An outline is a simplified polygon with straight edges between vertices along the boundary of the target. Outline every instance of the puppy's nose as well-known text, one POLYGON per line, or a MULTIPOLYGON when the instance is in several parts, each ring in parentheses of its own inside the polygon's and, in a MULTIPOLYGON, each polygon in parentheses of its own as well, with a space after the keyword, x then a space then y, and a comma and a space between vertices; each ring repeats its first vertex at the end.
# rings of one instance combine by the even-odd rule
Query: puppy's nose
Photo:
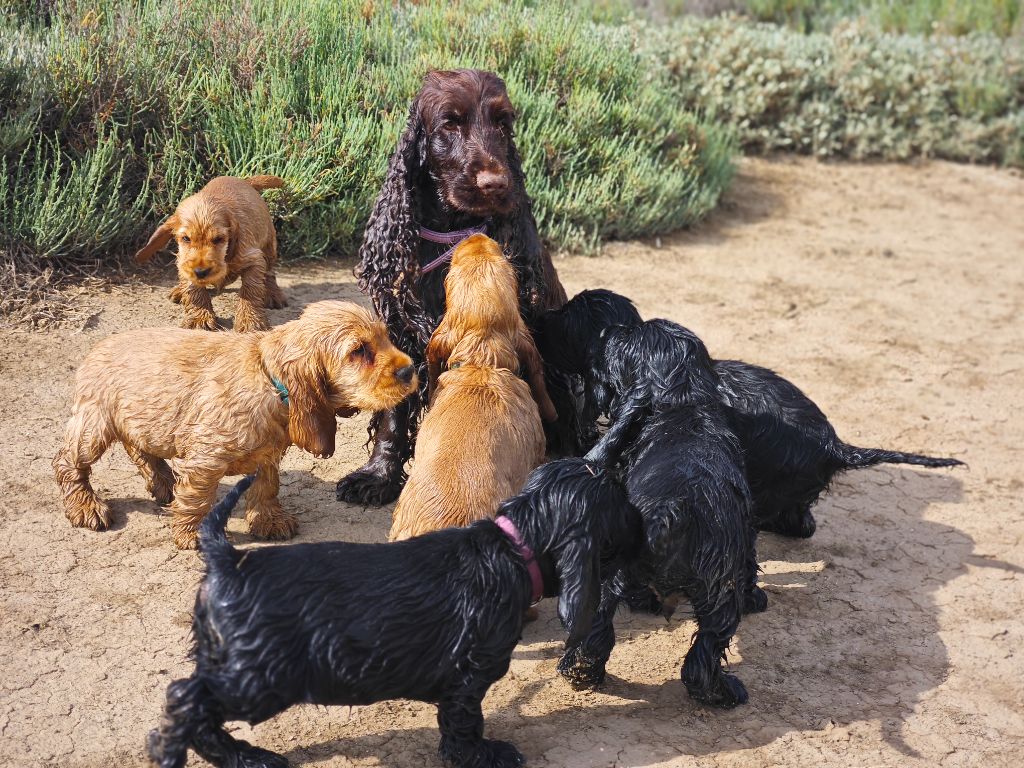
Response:
POLYGON ((505 192, 509 187, 507 174, 483 170, 479 172, 476 177, 476 182, 479 189, 486 194, 500 194, 505 192))
POLYGON ((395 371, 395 377, 403 384, 408 385, 412 381, 415 374, 415 369, 413 365, 408 365, 395 371))
POLYGON ((197 268, 193 270, 195 275, 198 279, 202 279, 211 273, 211 268, 197 268))

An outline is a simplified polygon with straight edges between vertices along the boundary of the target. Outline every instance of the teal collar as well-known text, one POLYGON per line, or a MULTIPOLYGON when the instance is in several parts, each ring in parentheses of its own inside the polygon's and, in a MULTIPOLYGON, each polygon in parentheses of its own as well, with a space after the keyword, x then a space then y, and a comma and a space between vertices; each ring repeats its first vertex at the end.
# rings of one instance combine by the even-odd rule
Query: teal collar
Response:
POLYGON ((272 376, 270 378, 272 384, 276 390, 281 401, 287 406, 289 405, 289 392, 287 388, 280 380, 272 376))

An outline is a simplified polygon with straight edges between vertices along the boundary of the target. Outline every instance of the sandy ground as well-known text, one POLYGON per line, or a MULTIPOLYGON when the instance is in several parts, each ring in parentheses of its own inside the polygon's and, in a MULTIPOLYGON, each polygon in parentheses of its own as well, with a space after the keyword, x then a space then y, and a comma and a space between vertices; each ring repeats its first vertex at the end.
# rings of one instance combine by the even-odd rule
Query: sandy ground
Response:
MULTIPOLYGON (((746 162, 725 204, 702 227, 660 242, 615 244, 601 258, 562 258, 557 265, 569 292, 602 285, 632 295, 645 317, 666 316, 696 329, 717 357, 736 357, 777 368, 812 395, 850 442, 961 456, 970 470, 928 471, 886 466, 845 476, 817 508, 818 534, 805 542, 763 535, 760 546, 770 610, 742 621, 730 663, 750 691, 750 705, 722 713, 689 701, 677 675, 694 626, 684 615, 671 621, 621 614, 607 685, 598 693, 574 693, 554 672, 562 636, 551 603, 527 629, 508 676, 493 687, 485 703, 488 735, 515 741, 533 766, 1018 766, 1024 751, 1024 515, 1022 507, 1024 352, 1024 180, 1019 174, 938 163, 921 166, 834 165, 778 160, 746 162)), ((120 329, 178 323, 178 309, 165 300, 169 269, 159 286, 114 287, 81 298, 92 317, 82 329, 0 334, 3 395, 0 410, 0 765, 102 767, 141 765, 145 735, 158 719, 167 682, 190 671, 185 658, 199 559, 172 547, 167 520, 118 446, 97 465, 93 481, 118 516, 115 530, 101 534, 71 528, 62 514, 49 464, 68 413, 72 373, 90 345, 120 329)), ((254 729, 239 725, 238 734, 306 766, 437 766, 435 708, 397 700, 357 709, 300 706, 254 729)), ((282 501, 301 517, 299 540, 383 541, 390 510, 353 508, 334 501, 334 481, 363 460, 364 417, 341 423, 337 456, 322 462, 291 448, 283 468, 282 501)), ((272 314, 274 323, 292 318, 305 303, 328 297, 357 298, 348 264, 286 268, 282 277, 293 307, 272 314)), ((221 316, 233 313, 234 292, 216 300, 221 316)), ((229 525, 236 541, 248 544, 241 519, 229 525)))

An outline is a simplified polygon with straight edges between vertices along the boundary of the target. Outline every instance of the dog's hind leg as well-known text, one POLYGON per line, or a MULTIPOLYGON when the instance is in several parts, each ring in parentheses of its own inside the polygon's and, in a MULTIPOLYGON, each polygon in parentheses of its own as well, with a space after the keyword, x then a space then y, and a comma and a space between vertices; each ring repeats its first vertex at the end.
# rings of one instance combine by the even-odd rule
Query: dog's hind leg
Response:
POLYGON ((615 645, 614 616, 619 598, 607 588, 603 590, 600 606, 594 617, 589 634, 578 646, 567 648, 558 665, 558 671, 574 689, 579 690, 599 686, 604 682, 607 662, 615 645))
POLYGON ((756 532, 751 525, 749 533, 750 544, 745 561, 746 579, 743 596, 743 613, 757 613, 765 611, 768 606, 768 596, 757 583, 759 570, 756 553, 756 532))
POLYGON ((264 267, 258 263, 254 263, 242 272, 238 304, 235 314, 234 327, 235 332, 243 333, 268 329, 269 326, 265 310, 267 285, 267 275, 264 267))
POLYGON ((56 478, 62 492, 66 516, 74 527, 86 527, 98 531, 107 529, 113 521, 109 507, 97 497, 89 481, 91 465, 98 461, 115 437, 115 430, 109 419, 101 409, 87 406, 76 408, 67 426, 63 445, 58 452, 52 462, 56 478))
POLYGON ((692 698, 713 706, 728 708, 747 702, 748 694, 742 683, 734 676, 724 671, 722 662, 731 639, 739 625, 742 596, 733 588, 722 591, 712 589, 706 584, 699 584, 696 589, 691 591, 691 600, 698 625, 692 646, 685 658, 681 672, 682 680, 692 698), (711 597, 717 593, 718 600, 711 597))
POLYGON ((127 454, 143 476, 146 481, 146 488, 160 506, 165 506, 171 503, 173 496, 174 477, 168 464, 163 459, 143 451, 139 448, 127 441, 122 441, 127 454))
POLYGON ((295 535, 298 525, 296 516, 292 513, 284 511, 277 497, 279 488, 279 473, 277 461, 260 465, 256 478, 246 497, 247 506, 246 517, 250 533, 260 538, 281 540, 291 538, 295 535))
POLYGON ((216 766, 234 766, 238 768, 286 768, 289 762, 280 755, 254 747, 245 741, 236 740, 223 729, 224 718, 217 703, 201 681, 193 677, 172 682, 168 689, 164 713, 159 728, 150 732, 147 745, 150 758, 161 768, 181 768, 185 765, 188 747, 192 747, 202 758, 216 766))
POLYGON ((483 739, 484 721, 481 706, 481 702, 489 684, 478 693, 468 690, 441 700, 438 704, 438 721, 441 737, 438 752, 441 761, 456 768, 517 768, 525 764, 525 760, 516 747, 509 742, 483 739))

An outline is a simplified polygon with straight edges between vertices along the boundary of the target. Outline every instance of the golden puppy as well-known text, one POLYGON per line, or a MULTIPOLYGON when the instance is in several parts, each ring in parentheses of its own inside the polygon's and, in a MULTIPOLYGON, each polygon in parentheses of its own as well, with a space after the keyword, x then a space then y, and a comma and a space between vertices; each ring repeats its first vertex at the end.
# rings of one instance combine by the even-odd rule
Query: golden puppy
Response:
POLYGON ((275 176, 255 176, 249 178, 219 177, 212 180, 200 191, 182 201, 172 215, 159 226, 135 258, 138 263, 145 263, 173 237, 178 243, 177 266, 180 282, 169 294, 172 300, 183 305, 186 311, 184 327, 218 330, 208 289, 220 289, 240 277, 241 285, 234 325, 235 331, 244 332, 269 328, 264 308, 280 308, 286 306, 285 298, 276 281, 277 241, 271 214, 259 192, 283 186, 283 180, 275 176))
POLYGON ((67 516, 74 526, 103 530, 113 522, 108 506, 95 495, 89 481, 90 469, 113 441, 119 440, 146 480, 148 490, 160 504, 170 504, 174 541, 179 548, 194 548, 198 524, 210 509, 221 477, 259 471, 246 499, 249 530, 258 537, 281 539, 295 535, 296 517, 283 511, 278 500, 278 463, 291 443, 319 457, 330 456, 335 449, 336 415, 351 416, 355 411, 391 409, 416 388, 415 370, 409 357, 391 344, 385 326, 367 310, 349 302, 325 301, 308 306, 300 318, 266 332, 241 335, 161 328, 125 332, 102 341, 91 350, 77 373, 73 409, 63 444, 53 461, 67 516), (175 459, 173 475, 166 459, 175 459))
POLYGON ((499 502, 519 492, 530 471, 544 461, 545 439, 540 414, 552 422, 557 415, 545 388, 541 358, 519 313, 516 274, 496 243, 483 235, 472 236, 456 247, 445 282, 446 312, 426 349, 431 402, 418 432, 416 453, 411 472, 395 508, 389 539, 399 540, 441 528, 464 525, 495 514, 499 502), (519 377, 520 369, 528 377, 529 385, 519 377), (446 362, 448 371, 439 373, 446 362))

